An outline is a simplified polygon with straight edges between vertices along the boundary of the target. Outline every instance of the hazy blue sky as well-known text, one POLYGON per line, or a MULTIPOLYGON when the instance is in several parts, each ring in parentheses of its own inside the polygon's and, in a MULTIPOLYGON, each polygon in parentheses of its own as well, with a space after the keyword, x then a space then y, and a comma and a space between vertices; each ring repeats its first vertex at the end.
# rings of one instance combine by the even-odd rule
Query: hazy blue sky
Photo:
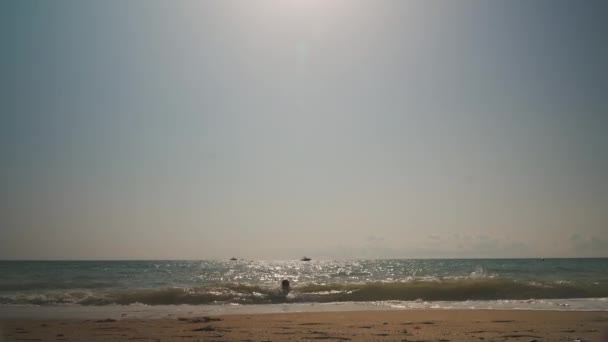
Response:
POLYGON ((6 1, 0 1, 0 258, 116 258, 298 258, 305 254, 317 258, 608 256, 608 7, 605 1, 323 1, 319 0, 249 1, 6 1))

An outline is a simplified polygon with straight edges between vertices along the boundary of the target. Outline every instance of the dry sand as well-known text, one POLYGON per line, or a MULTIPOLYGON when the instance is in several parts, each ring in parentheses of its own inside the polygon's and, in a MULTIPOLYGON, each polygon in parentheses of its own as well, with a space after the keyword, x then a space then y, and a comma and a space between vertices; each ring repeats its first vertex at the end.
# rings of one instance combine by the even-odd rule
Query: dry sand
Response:
POLYGON ((213 317, 186 317, 175 319, 156 319, 86 320, 45 320, 35 319, 5 320, 0 322, 0 341, 274 341, 484 341, 607 341, 606 334, 608 327, 608 312, 508 311, 482 310, 405 310, 401 311, 372 311, 274 314, 228 315, 213 317))

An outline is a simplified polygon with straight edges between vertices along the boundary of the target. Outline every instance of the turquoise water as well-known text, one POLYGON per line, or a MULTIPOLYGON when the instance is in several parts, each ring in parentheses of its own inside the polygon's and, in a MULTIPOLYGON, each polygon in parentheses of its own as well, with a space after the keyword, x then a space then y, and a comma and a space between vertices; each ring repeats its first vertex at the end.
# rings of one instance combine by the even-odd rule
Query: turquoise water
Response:
POLYGON ((8 261, 0 261, 0 305, 55 305, 74 304, 78 305, 145 304, 151 305, 192 304, 258 304, 291 303, 393 301, 451 301, 598 298, 608 297, 608 259, 437 259, 433 260, 362 260, 336 261, 326 260, 303 262, 295 260, 283 261, 8 261), (282 291, 279 284, 284 278, 292 282, 290 291, 282 291))

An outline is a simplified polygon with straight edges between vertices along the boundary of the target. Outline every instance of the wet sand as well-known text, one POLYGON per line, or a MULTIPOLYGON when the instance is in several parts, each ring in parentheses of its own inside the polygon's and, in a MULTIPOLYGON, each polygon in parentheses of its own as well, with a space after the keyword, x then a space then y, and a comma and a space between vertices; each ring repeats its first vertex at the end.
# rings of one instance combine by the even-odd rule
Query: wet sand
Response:
POLYGON ((577 341, 608 341, 608 312, 542 311, 452 310, 403 310, 398 311, 311 312, 276 314, 251 314, 153 319, 130 319, 126 316, 121 319, 80 320, 72 319, 14 319, 0 321, 0 341, 444 341, 577 341))

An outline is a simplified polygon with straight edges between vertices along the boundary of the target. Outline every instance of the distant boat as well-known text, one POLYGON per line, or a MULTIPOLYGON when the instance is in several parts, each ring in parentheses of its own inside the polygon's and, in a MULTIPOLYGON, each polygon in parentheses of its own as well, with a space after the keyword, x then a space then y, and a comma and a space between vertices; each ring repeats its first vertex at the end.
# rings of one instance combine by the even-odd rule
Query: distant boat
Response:
POLYGON ((301 261, 309 261, 312 259, 310 258, 305 256, 305 257, 302 258, 301 261))
POLYGON ((237 261, 238 259, 234 257, 230 258, 230 261, 237 261))

